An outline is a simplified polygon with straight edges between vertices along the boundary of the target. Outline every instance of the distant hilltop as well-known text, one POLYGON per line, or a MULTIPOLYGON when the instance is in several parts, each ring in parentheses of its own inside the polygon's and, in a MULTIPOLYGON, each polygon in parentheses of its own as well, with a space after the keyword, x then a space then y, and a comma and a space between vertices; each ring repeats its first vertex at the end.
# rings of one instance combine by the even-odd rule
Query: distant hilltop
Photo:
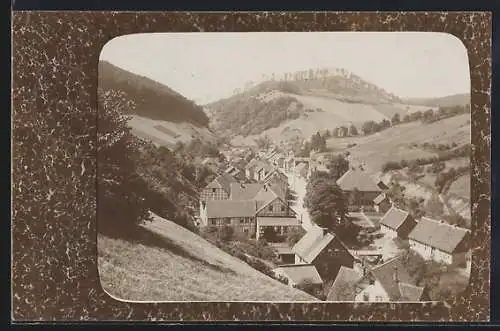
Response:
POLYGON ((400 101, 399 97, 380 88, 373 84, 366 81, 359 76, 343 68, 329 67, 331 68, 321 68, 300 70, 293 72, 263 74, 260 81, 247 81, 242 88, 237 88, 233 90, 233 95, 239 94, 249 90, 262 83, 267 82, 302 82, 310 80, 320 80, 332 77, 339 77, 348 80, 353 84, 361 86, 366 89, 380 92, 386 99, 394 101, 400 101))

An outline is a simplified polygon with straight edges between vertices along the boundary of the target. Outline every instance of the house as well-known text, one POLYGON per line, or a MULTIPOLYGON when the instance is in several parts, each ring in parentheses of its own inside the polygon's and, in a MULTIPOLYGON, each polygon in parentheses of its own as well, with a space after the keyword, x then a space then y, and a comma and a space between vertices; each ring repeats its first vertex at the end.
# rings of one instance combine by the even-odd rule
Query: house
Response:
POLYGON ((296 287, 301 284, 308 282, 313 285, 315 285, 320 289, 323 283, 323 282, 319 274, 314 265, 308 264, 303 264, 299 265, 293 264, 288 265, 282 265, 275 269, 273 271, 277 278, 278 277, 287 280, 288 284, 292 287, 296 287))
POLYGON ((408 235, 410 248, 419 253, 425 260, 432 260, 452 265, 462 265, 466 263, 468 247, 468 239, 470 235, 470 231, 466 229, 428 218, 422 217, 413 229, 408 235))
POLYGON ((213 226, 218 227, 229 226, 233 228, 236 233, 244 234, 249 237, 255 236, 256 226, 256 201, 240 200, 208 200, 202 209, 200 215, 201 222, 203 226, 213 226))
POLYGON ((255 168, 254 171, 254 180, 260 182, 264 181, 264 180, 270 173, 274 171, 275 168, 270 164, 266 162, 261 161, 255 168))
POLYGON ((295 255, 288 243, 284 242, 285 243, 270 243, 271 247, 272 246, 276 253, 276 257, 284 264, 294 264, 295 262, 295 255))
POLYGON ((324 228, 316 226, 312 226, 306 234, 296 243, 292 249, 296 256, 295 264, 313 264, 316 268, 324 281, 333 280, 341 266, 352 268, 354 267, 355 258, 348 250, 339 238, 335 234, 324 228))
POLYGON ((257 203, 256 220, 257 224, 256 229, 257 233, 255 238, 259 239, 264 236, 266 240, 271 242, 280 241, 284 241, 290 230, 301 226, 300 220, 297 216, 295 212, 283 198, 271 188, 266 185, 264 185, 263 189, 253 198, 257 203))
POLYGON ((218 176, 203 189, 200 195, 200 201, 217 200, 224 200, 229 198, 230 192, 230 187, 231 183, 238 183, 238 181, 232 176, 226 173, 224 173, 218 176))
POLYGON ((389 189, 389 187, 381 180, 380 179, 377 183, 377 185, 381 190, 385 191, 389 189))
POLYGON ((229 199, 234 200, 251 200, 264 188, 264 184, 260 183, 230 183, 230 194, 229 199))
POLYGON ((255 168, 259 165, 260 162, 261 161, 255 158, 251 160, 250 160, 245 167, 245 176, 249 179, 253 179, 254 177, 255 168))
POLYGON ((231 165, 224 171, 227 175, 228 174, 234 178, 238 181, 242 181, 245 180, 245 173, 237 167, 233 165, 231 165))
POLYGON ((360 283, 360 287, 364 287, 355 297, 355 301, 376 302, 412 301, 413 302, 422 300, 424 292, 424 288, 416 285, 413 279, 408 273, 403 265, 401 255, 390 260, 367 271, 360 283))
POLYGON ((203 226, 217 226, 226 225, 237 228, 243 232, 251 236, 255 235, 256 239, 260 239, 264 234, 269 242, 278 241, 284 241, 289 231, 293 228, 300 226, 300 221, 296 214, 286 201, 285 196, 286 192, 281 190, 279 186, 275 186, 268 184, 257 183, 253 184, 235 183, 230 183, 229 195, 226 200, 213 200, 221 203, 207 203, 212 200, 204 201, 200 204, 200 215, 201 221, 203 226), (233 210, 240 208, 242 210, 233 210))
POLYGON ((385 192, 383 192, 373 199, 374 210, 379 213, 385 213, 389 210, 391 206, 391 202, 389 198, 385 192))
POLYGON ((373 209, 373 201, 382 191, 378 186, 373 178, 365 171, 357 169, 350 169, 337 180, 337 183, 342 190, 349 198, 349 209, 352 210, 362 209, 371 210, 373 209))
POLYGON ((381 232, 388 236, 392 238, 396 238, 407 239, 409 234, 417 224, 411 215, 407 212, 402 210, 395 207, 391 207, 381 219, 380 222, 380 227, 381 232))
POLYGON ((329 290, 327 296, 327 301, 355 301, 357 286, 358 282, 362 279, 363 274, 354 269, 342 266, 341 266, 330 289, 329 290))

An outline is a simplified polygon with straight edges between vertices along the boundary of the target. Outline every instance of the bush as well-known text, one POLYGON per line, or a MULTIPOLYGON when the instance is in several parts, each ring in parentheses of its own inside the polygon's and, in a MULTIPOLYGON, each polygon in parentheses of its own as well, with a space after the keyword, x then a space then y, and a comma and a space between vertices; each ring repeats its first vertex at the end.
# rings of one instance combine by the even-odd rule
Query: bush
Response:
POLYGON ((233 237, 234 231, 232 227, 228 226, 224 225, 226 226, 221 227, 218 232, 218 237, 222 242, 226 242, 230 241, 233 237))
POLYGON ((301 227, 296 227, 294 228, 288 232, 286 241, 290 247, 292 247, 305 235, 306 231, 301 227))

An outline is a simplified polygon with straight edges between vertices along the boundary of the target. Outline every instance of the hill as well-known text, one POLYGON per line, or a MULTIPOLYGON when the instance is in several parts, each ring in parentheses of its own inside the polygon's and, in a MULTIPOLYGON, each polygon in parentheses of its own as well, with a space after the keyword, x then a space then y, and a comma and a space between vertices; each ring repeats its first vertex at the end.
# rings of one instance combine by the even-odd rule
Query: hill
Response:
POLYGON ((157 145, 170 148, 178 142, 186 142, 194 138, 199 138, 203 140, 214 140, 214 134, 208 130, 208 118, 202 108, 170 88, 146 77, 140 76, 120 68, 106 61, 99 61, 98 86, 104 91, 111 90, 119 90, 125 93, 130 100, 134 101, 136 107, 131 114, 133 119, 128 123, 133 129, 133 133, 139 137, 153 142, 157 145))
POLYGON ((128 123, 131 128, 133 134, 142 139, 150 141, 157 146, 162 146, 172 150, 178 142, 187 143, 194 139, 199 139, 206 142, 215 142, 217 136, 207 128, 197 126, 191 123, 185 122, 178 123, 169 121, 160 120, 156 120, 149 118, 135 115, 131 115, 131 119, 128 123))
POLYGON ((337 126, 349 124, 360 126, 364 121, 373 120, 378 122, 384 119, 389 119, 396 113, 403 115, 411 112, 428 110, 427 106, 405 104, 397 97, 383 90, 353 74, 344 72, 341 70, 324 73, 313 71, 308 71, 301 76, 287 76, 282 80, 266 81, 225 99, 206 105, 205 109, 211 120, 211 125, 214 130, 224 135, 237 136, 235 143, 240 144, 249 144, 259 135, 266 134, 277 141, 286 141, 289 137, 296 136, 308 138, 319 130, 332 129, 337 126))
POLYGON ((432 107, 444 107, 463 106, 471 103, 471 97, 469 93, 464 93, 462 94, 456 94, 438 98, 413 98, 407 99, 404 101, 410 104, 427 106, 432 107))
MULTIPOLYGON (((471 142, 470 114, 462 114, 428 124, 413 122, 401 124, 372 135, 340 138, 332 138, 327 141, 327 146, 335 153, 349 152, 349 163, 355 167, 361 166, 375 177, 380 177, 386 182, 390 182, 391 178, 396 178, 400 183, 405 185, 409 195, 423 198, 427 201, 436 191, 433 186, 437 175, 425 171, 417 182, 405 179, 407 168, 382 174, 381 170, 383 165, 388 162, 412 161, 417 159, 438 156, 440 152, 431 148, 423 148, 428 144, 454 146, 449 151, 462 148, 471 142)), ((451 208, 465 218, 470 219, 470 172, 453 180, 448 191, 443 194, 451 208)), ((470 164, 470 159, 463 157, 457 157, 444 162, 446 169, 451 167, 457 168, 470 164)))
POLYGON ((102 236, 98 236, 98 266, 102 286, 111 295, 122 300, 141 301, 318 301, 314 297, 276 281, 255 270, 240 260, 222 251, 195 234, 170 221, 154 216, 154 221, 141 226, 140 236, 133 241, 102 236))

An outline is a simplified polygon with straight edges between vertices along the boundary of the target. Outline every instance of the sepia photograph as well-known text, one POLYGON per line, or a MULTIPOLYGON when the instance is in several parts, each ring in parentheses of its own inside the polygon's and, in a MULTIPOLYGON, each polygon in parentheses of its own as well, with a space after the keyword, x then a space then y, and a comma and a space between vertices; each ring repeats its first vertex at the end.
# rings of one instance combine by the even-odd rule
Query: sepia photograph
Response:
POLYGON ((461 41, 450 34, 430 32, 203 32, 199 33, 151 33, 124 35, 110 40, 101 51, 98 66, 97 226, 98 268, 102 288, 114 299, 133 302, 420 302, 448 300, 462 293, 469 284, 471 265, 471 86, 467 51, 461 41))

